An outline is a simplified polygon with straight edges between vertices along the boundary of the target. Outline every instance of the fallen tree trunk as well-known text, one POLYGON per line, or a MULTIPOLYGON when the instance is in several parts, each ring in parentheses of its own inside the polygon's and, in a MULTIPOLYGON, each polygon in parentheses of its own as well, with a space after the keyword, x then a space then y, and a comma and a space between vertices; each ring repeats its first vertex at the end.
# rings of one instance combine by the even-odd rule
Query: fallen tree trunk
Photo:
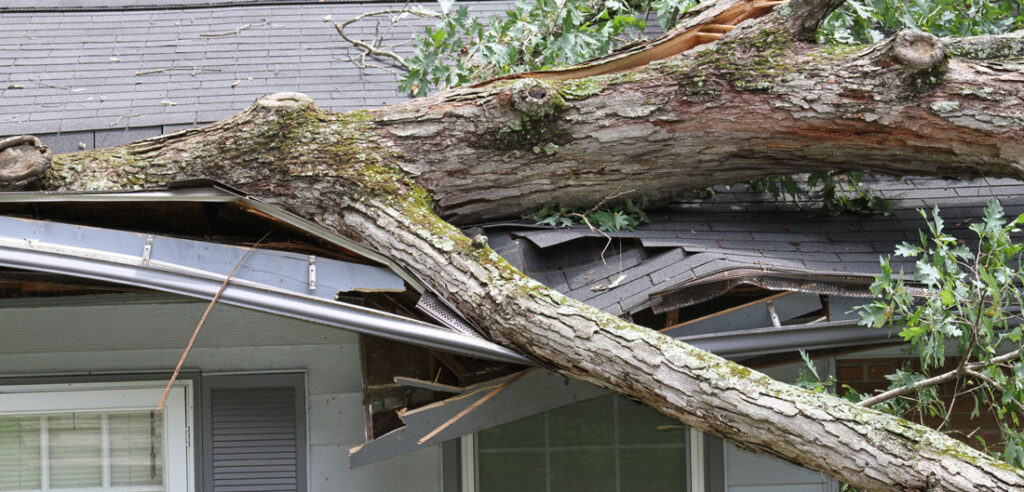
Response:
POLYGON ((551 369, 629 395, 688 425, 829 474, 860 488, 906 490, 1007 490, 1024 488, 1024 474, 935 431, 828 396, 805 392, 567 298, 520 274, 486 246, 485 238, 469 239, 449 223, 515 216, 555 202, 571 206, 595 203, 626 188, 658 202, 687 189, 782 173, 839 168, 951 176, 1000 175, 1024 178, 1023 74, 1013 66, 947 58, 941 40, 918 33, 904 33, 877 45, 854 50, 822 49, 801 39, 838 1, 750 2, 732 0, 711 3, 668 36, 679 36, 734 22, 724 36, 696 36, 702 43, 651 52, 639 49, 554 75, 532 74, 487 83, 384 109, 338 114, 323 112, 301 93, 266 96, 241 114, 207 127, 154 138, 121 147, 54 156, 52 166, 31 185, 48 190, 132 189, 199 177, 216 179, 276 203, 390 256, 429 284, 497 342, 518 349, 551 369))

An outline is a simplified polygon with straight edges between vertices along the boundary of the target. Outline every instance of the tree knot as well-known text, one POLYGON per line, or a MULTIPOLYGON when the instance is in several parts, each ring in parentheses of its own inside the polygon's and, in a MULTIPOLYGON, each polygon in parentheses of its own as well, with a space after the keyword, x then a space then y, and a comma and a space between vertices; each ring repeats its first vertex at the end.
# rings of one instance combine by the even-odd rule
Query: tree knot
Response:
POLYGON ((518 80, 514 83, 511 89, 511 103, 516 110, 531 118, 545 118, 553 114, 564 106, 564 102, 553 87, 547 82, 541 80, 527 78, 518 80))
POLYGON ((477 234, 472 239, 472 244, 474 248, 478 249, 482 249, 488 246, 488 240, 487 236, 481 234, 477 234))
POLYGON ((25 135, 6 138, 0 141, 0 188, 19 188, 41 177, 49 168, 52 162, 52 153, 37 137, 25 135))

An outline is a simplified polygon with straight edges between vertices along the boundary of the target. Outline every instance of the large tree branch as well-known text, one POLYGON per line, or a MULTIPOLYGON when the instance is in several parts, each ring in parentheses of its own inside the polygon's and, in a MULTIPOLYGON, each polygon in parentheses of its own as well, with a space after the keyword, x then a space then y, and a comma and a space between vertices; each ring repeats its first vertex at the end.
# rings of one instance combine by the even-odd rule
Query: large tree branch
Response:
MULTIPOLYGON (((177 179, 203 177, 220 180, 281 205, 389 255, 432 286, 496 341, 523 351, 548 368, 622 392, 690 425, 825 472, 859 487, 874 489, 1006 490, 1024 487, 1024 475, 936 432, 832 397, 804 392, 567 298, 521 275, 481 242, 474 243, 441 218, 466 221, 520 214, 548 203, 589 204, 615 192, 623 183, 656 200, 668 199, 685 189, 773 174, 839 167, 909 174, 1024 176, 1024 149, 1020 121, 1022 89, 1016 74, 979 64, 953 60, 933 66, 901 62, 899 38, 862 53, 835 53, 802 43, 764 13, 757 30, 735 29, 715 43, 620 73, 560 81, 504 80, 380 110, 333 114, 318 110, 307 97, 293 93, 265 97, 245 112, 210 127, 149 139, 128 146, 58 156, 37 185, 48 190, 121 189, 164 184, 177 179)), ((925 54, 936 47, 913 36, 904 38, 912 52, 925 54)), ((743 2, 725 1, 710 7, 726 9, 743 2)))

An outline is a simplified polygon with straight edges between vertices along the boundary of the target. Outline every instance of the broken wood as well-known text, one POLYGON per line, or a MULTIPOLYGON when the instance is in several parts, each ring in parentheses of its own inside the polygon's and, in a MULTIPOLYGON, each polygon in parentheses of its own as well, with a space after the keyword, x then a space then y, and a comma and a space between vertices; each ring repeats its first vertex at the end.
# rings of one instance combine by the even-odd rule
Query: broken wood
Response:
POLYGON ((452 393, 461 393, 465 391, 465 387, 449 385, 430 381, 426 381, 419 379, 399 376, 394 377, 394 383, 406 386, 430 390, 432 391, 452 393))
POLYGON ((478 407, 495 396, 503 390, 521 378, 532 370, 532 368, 519 372, 511 377, 505 382, 491 391, 468 407, 423 437, 419 439, 418 444, 422 444, 448 427, 453 424, 478 407))

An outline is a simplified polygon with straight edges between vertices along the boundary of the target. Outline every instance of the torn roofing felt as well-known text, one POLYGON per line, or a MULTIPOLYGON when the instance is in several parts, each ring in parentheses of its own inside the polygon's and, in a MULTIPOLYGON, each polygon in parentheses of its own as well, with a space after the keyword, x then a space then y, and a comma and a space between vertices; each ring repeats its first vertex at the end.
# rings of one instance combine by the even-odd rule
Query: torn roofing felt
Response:
MULTIPOLYGON (((866 286, 879 271, 879 258, 893 254, 895 246, 904 241, 919 243, 919 231, 927 226, 917 209, 939 206, 947 231, 972 246, 977 238, 967 228, 971 220, 980 220, 986 202, 999 198, 1009 217, 1024 212, 1024 183, 1014 180, 986 178, 971 180, 868 178, 864 181, 892 202, 891 214, 851 214, 831 217, 809 212, 819 206, 813 200, 779 201, 764 194, 747 191, 744 185, 721 190, 712 198, 677 201, 664 208, 647 212, 652 222, 631 231, 609 232, 612 241, 602 260, 601 252, 607 242, 602 234, 581 226, 557 229, 537 226, 527 221, 481 225, 493 248, 525 273, 574 298, 617 315, 626 315, 651 306, 656 312, 713 297, 740 283, 747 283, 775 290, 801 290, 807 292, 867 295, 866 286)), ((893 257, 893 267, 911 276, 914 264, 893 257)))

